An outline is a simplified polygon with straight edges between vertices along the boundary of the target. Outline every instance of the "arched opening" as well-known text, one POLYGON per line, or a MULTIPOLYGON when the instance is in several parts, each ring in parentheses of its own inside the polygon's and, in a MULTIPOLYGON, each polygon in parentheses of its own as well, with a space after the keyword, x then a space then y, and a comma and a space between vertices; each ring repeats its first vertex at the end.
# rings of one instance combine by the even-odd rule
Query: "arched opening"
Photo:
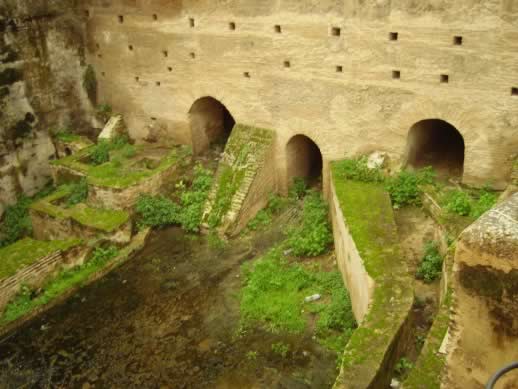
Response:
POLYGON ((427 119, 419 122, 413 125, 408 134, 407 153, 407 165, 414 168, 422 168, 431 165, 440 176, 447 176, 462 177, 463 171, 464 157, 465 147, 463 138, 457 129, 447 122, 439 119, 427 119))
POLYGON ((305 179, 306 183, 310 186, 319 184, 321 180, 323 163, 322 155, 318 146, 308 137, 304 135, 296 135, 290 139, 286 146, 287 162, 287 167, 288 185, 291 185, 294 179, 298 177, 305 179))
POLYGON ((217 100, 211 97, 204 97, 195 101, 189 111, 190 125, 194 152, 198 154, 207 150, 210 146, 215 144, 224 146, 226 143, 235 124, 235 120, 225 106, 217 100))

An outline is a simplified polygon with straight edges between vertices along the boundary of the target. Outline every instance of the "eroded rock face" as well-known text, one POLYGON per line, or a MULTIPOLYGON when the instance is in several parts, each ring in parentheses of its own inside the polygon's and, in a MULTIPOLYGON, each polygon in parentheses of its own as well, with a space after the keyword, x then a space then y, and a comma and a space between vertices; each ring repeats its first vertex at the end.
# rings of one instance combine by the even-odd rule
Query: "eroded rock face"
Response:
POLYGON ((56 153, 48 132, 51 127, 57 128, 68 127, 78 131, 87 127, 86 112, 92 109, 82 86, 82 75, 84 71, 83 50, 83 21, 74 14, 75 1, 67 0, 48 0, 26 1, 4 0, 0 6, 0 216, 8 204, 12 204, 21 193, 32 195, 48 182, 50 175, 48 160, 56 153))
MULTIPOLYGON (((450 329, 451 337, 447 366, 448 371, 446 388, 454 388, 481 387, 495 371, 511 361, 516 360, 518 345, 518 194, 514 194, 505 202, 486 213, 476 222, 465 230, 460 237, 455 256, 454 281, 455 311, 450 329)), ((507 380, 512 383, 516 376, 511 375, 507 380)))

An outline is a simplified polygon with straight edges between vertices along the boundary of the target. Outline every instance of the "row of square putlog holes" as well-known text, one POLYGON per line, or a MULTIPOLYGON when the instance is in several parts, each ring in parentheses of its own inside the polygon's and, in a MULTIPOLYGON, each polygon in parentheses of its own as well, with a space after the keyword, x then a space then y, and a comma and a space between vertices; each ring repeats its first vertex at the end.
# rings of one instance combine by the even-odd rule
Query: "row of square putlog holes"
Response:
MULTIPOLYGON (((453 36, 453 45, 459 46, 463 44, 463 36, 453 36)), ((338 27, 331 27, 331 35, 336 37, 341 36, 341 29, 338 27)), ((389 32, 389 40, 393 41, 397 41, 399 37, 398 32, 389 32)), ((441 74, 439 78, 440 83, 449 83, 449 75, 445 74, 441 74)), ((401 71, 397 70, 392 70, 392 79, 401 79, 401 71)), ((277 33, 282 33, 282 25, 275 25, 273 30, 277 33)), ((518 96, 518 87, 511 87, 511 95, 518 96)), ((236 22, 229 22, 229 30, 236 30, 236 22)), ((338 73, 343 73, 343 66, 337 65, 334 70, 338 73)), ((195 18, 189 18, 189 24, 191 28, 195 27, 195 18)), ((284 61, 284 68, 291 68, 291 61, 284 61)), ((124 15, 118 15, 119 23, 124 23, 124 15)), ((246 78, 251 78, 250 72, 244 72, 243 75, 246 78)), ((158 15, 153 13, 152 17, 154 21, 158 20, 158 15)), ((191 52, 190 55, 193 60, 196 56, 194 52, 191 52)), ((133 46, 129 44, 128 49, 133 52, 133 46)), ((167 57, 169 52, 163 51, 164 56, 167 57)), ((89 11, 85 11, 87 17, 89 17, 89 11)), ((135 77, 135 81, 139 82, 139 77, 135 77)), ((172 71, 172 67, 168 67, 168 71, 172 71)), ((156 82, 156 86, 160 86, 160 82, 156 82)))

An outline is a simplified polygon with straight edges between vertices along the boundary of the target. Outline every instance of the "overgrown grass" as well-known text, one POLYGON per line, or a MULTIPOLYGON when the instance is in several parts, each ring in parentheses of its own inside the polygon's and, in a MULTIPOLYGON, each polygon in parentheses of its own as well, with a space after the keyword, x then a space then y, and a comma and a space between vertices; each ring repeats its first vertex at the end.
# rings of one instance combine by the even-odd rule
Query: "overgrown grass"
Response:
POLYGON ((158 196, 144 195, 140 196, 135 206, 137 214, 137 223, 140 228, 161 226, 175 224, 180 224, 187 232, 198 232, 202 221, 203 208, 212 184, 212 172, 197 164, 194 169, 194 177, 192 183, 188 188, 182 183, 176 187, 180 192, 179 199, 177 202, 162 196, 158 196))
POLYGON ((9 245, 26 236, 29 236, 32 232, 32 224, 29 213, 29 207, 33 201, 35 201, 46 196, 54 190, 53 185, 48 185, 31 198, 24 195, 21 196, 16 203, 7 207, 0 223, 0 248, 9 245))
POLYGON ((338 178, 351 180, 365 182, 383 182, 385 178, 380 168, 369 168, 367 162, 367 157, 364 156, 356 159, 345 159, 334 163, 334 171, 338 178))
POLYGON ((338 271, 326 272, 316 269, 312 269, 296 263, 289 263, 282 258, 282 248, 274 248, 261 258, 253 262, 245 263, 242 267, 244 283, 240 299, 241 324, 244 329, 258 324, 266 330, 272 332, 303 333, 308 327, 308 319, 310 315, 318 315, 315 335, 321 343, 337 352, 341 352, 356 325, 352 311, 351 302, 338 271), (305 303, 303 298, 317 293, 322 296, 321 300, 315 302, 305 303))
POLYGON ((421 170, 414 172, 403 170, 397 176, 388 178, 386 188, 390 195, 393 204, 395 208, 407 205, 411 205, 420 206, 423 192, 422 187, 424 185, 429 185, 434 183, 435 173, 431 167, 428 167, 421 170))
POLYGON ((289 199, 284 198, 272 192, 269 196, 267 206, 263 209, 258 212, 254 218, 250 220, 247 226, 248 229, 253 231, 258 230, 267 226, 271 224, 273 216, 277 215, 288 203, 289 199))
POLYGON ((474 191, 468 192, 460 189, 448 190, 441 196, 441 202, 448 213, 464 216, 468 216, 474 219, 478 218, 484 213, 493 207, 497 200, 497 195, 489 190, 488 188, 484 188, 479 191, 474 191))
POLYGON ((32 290, 26 286, 22 287, 22 291, 8 304, 0 321, 0 325, 4 325, 15 320, 36 308, 48 303, 72 287, 79 285, 88 279, 90 275, 101 269, 112 259, 119 253, 116 247, 101 248, 96 248, 91 257, 85 264, 71 269, 60 272, 58 276, 47 282, 41 290, 37 292, 32 290))
POLYGON ((428 241, 425 246, 425 250, 422 261, 418 268, 416 275, 416 278, 421 279, 427 283, 431 283, 432 282, 441 276, 442 270, 443 259, 439 251, 437 242, 432 241, 428 241))
POLYGON ((70 188, 70 193, 66 200, 66 207, 70 207, 83 202, 87 200, 89 190, 87 180, 83 176, 79 181, 74 183, 68 184, 70 188))
POLYGON ((301 225, 295 228, 289 233, 288 244, 296 256, 316 256, 322 254, 327 251, 332 241, 332 237, 331 228, 328 219, 328 208, 326 203, 322 198, 320 193, 316 191, 310 191, 304 199, 303 212, 303 217, 301 225))

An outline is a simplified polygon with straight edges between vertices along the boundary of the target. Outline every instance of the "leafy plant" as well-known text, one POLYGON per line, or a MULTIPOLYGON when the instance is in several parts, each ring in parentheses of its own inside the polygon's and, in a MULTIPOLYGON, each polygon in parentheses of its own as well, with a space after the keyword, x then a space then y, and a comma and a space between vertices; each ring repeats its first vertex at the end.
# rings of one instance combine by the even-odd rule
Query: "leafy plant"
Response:
POLYGON ((2 224, 0 224, 0 248, 11 244, 23 237, 29 235, 32 231, 32 225, 29 213, 28 208, 31 203, 31 199, 22 195, 16 204, 8 206, 5 211, 2 224))
POLYGON ((71 191, 66 201, 66 207, 70 207, 83 202, 87 199, 89 190, 87 180, 84 176, 76 183, 70 184, 71 191))
POLYGON ((288 241, 288 245, 292 248, 295 255, 300 256, 316 256, 324 253, 328 248, 332 240, 332 236, 328 218, 328 210, 327 205, 318 192, 312 191, 304 198, 303 217, 301 226, 291 231, 288 241))
POLYGON ((286 344, 282 342, 276 342, 278 343, 273 343, 271 346, 271 350, 276 354, 277 354, 283 358, 287 358, 286 357, 289 351, 289 346, 286 344))
POLYGON ((442 272, 442 267, 443 259, 439 252, 437 243, 433 241, 426 242, 424 255, 421 263, 418 268, 416 275, 416 278, 424 280, 425 283, 430 283, 439 278, 442 272))
POLYGON ((468 216, 471 212, 471 200, 469 195, 465 192, 461 190, 453 190, 448 193, 445 208, 448 212, 457 214, 463 216, 468 216))
POLYGON ((421 185, 433 184, 435 176, 435 173, 431 167, 428 167, 416 172, 402 171, 396 176, 389 179, 387 183, 387 189, 393 203, 396 208, 407 205, 412 205, 421 206, 421 198, 422 192, 421 185))
POLYGON ((287 202, 285 199, 274 193, 270 193, 268 203, 266 207, 258 212, 254 218, 250 220, 247 226, 250 230, 255 231, 262 227, 268 226, 271 222, 274 215, 280 212, 287 202))
POLYGON ((179 219, 180 207, 172 201, 162 196, 152 196, 148 194, 142 194, 137 200, 135 208, 137 215, 137 224, 139 228, 160 226, 177 223, 179 219))
POLYGON ((93 147, 89 155, 91 161, 93 165, 100 165, 109 161, 110 159, 110 143, 102 139, 97 145, 93 147))
POLYGON ((405 357, 402 357, 397 363, 395 367, 395 371, 398 376, 402 377, 406 376, 409 372, 414 366, 414 365, 410 360, 405 357))
POLYGON ((483 214, 494 206, 497 200, 497 195, 490 192, 487 188, 483 188, 479 195, 479 198, 472 205, 471 212, 471 216, 475 218, 479 218, 483 214))
POLYGON ((246 353, 246 357, 249 361, 253 361, 257 360, 258 354, 258 352, 256 351, 249 351, 246 353))
POLYGON ((340 161, 336 163, 335 170, 342 179, 348 179, 357 181, 368 182, 383 182, 384 178, 383 174, 380 168, 368 168, 368 161, 367 157, 363 156, 356 159, 347 159, 340 161))
POLYGON ((289 190, 289 196, 292 198, 298 199, 302 199, 306 194, 307 190, 307 186, 305 181, 304 178, 299 177, 295 177, 291 186, 289 190))

